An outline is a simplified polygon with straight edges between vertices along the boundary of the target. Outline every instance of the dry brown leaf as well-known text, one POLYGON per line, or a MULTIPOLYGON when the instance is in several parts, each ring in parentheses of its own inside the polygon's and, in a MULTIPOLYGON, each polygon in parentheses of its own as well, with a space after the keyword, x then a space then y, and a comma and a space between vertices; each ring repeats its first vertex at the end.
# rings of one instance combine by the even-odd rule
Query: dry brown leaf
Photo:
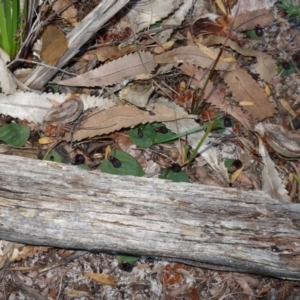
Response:
MULTIPOLYGON (((236 43, 230 40, 226 40, 226 46, 227 46, 244 56, 252 56, 257 58, 257 63, 255 64, 255 68, 256 70, 259 74, 261 79, 262 79, 268 82, 272 80, 271 79, 277 75, 277 66, 275 60, 269 55, 260 51, 244 48, 239 47, 236 43)), ((202 41, 202 44, 207 46, 219 44, 223 44, 225 42, 225 38, 224 37, 216 36, 210 36, 202 41)))
POLYGON ((66 140, 71 141, 71 140, 75 141, 84 139, 89 137, 98 136, 114 132, 123 128, 128 128, 140 124, 155 122, 173 121, 181 118, 191 119, 196 117, 193 115, 178 115, 172 110, 163 105, 155 104, 153 110, 150 111, 142 110, 132 106, 120 106, 105 110, 96 112, 94 111, 90 112, 83 121, 79 124, 79 128, 73 133, 67 133, 65 136, 66 140))
POLYGON ((139 46, 138 50, 136 46, 137 45, 130 45, 125 47, 121 49, 120 50, 118 46, 111 46, 107 45, 105 46, 97 48, 99 49, 88 51, 83 57, 83 58, 89 60, 93 59, 96 54, 98 61, 105 62, 103 61, 109 60, 113 60, 136 51, 139 50, 143 50, 147 49, 142 46, 139 46))
MULTIPOLYGON (((162 54, 154 56, 154 60, 158 63, 162 64, 167 63, 180 63, 185 62, 199 66, 203 68, 207 68, 211 67, 217 57, 218 52, 203 46, 202 45, 201 51, 198 46, 187 46, 183 47, 180 47, 162 54)), ((230 71, 235 70, 237 64, 221 61, 219 61, 216 67, 216 70, 223 70, 230 71)))
POLYGON ((38 254, 43 253, 49 250, 51 248, 47 247, 29 246, 25 245, 17 244, 14 249, 12 256, 10 257, 10 261, 14 262, 15 261, 28 258, 29 257, 33 257, 33 256, 38 254))
POLYGON ((77 11, 70 1, 68 0, 59 0, 55 2, 54 3, 52 7, 53 10, 58 13, 63 9, 66 7, 67 7, 60 15, 61 18, 72 25, 75 26, 78 24, 77 19, 77 11))
POLYGON ((155 23, 166 17, 178 8, 184 1, 182 0, 163 0, 165 1, 157 0, 139 0, 133 7, 127 15, 128 21, 134 29, 135 32, 139 32, 145 28, 148 28, 150 25, 155 23))
POLYGON ((6 263, 10 260, 14 250, 17 244, 10 242, 2 240, 0 240, 0 271, 6 263))
POLYGON ((88 277, 93 279, 99 283, 106 285, 115 286, 116 286, 116 279, 111 276, 107 274, 92 273, 88 272, 84 272, 84 275, 88 277))
POLYGON ((238 31, 253 30, 258 23, 261 27, 264 27, 269 24, 273 22, 274 22, 275 18, 274 17, 274 13, 273 9, 271 9, 263 8, 258 10, 252 11, 247 11, 244 13, 239 13, 234 20, 233 30, 238 31))
POLYGON ((88 86, 92 87, 97 86, 105 86, 120 83, 127 77, 135 77, 139 75, 144 74, 150 73, 154 69, 157 64, 153 59, 153 55, 149 52, 140 51, 142 52, 130 54, 106 64, 96 69, 83 74, 71 79, 69 79, 57 82, 57 83, 61 85, 74 86, 88 86))
POLYGON ((55 65, 64 52, 68 49, 68 45, 67 40, 65 36, 61 30, 55 25, 48 25, 43 32, 41 37, 42 41, 41 57, 47 64, 51 65, 55 65))
POLYGON ((153 84, 141 84, 135 83, 137 84, 129 85, 127 86, 120 91, 119 94, 120 99, 127 101, 127 103, 129 103, 139 107, 146 107, 148 102, 151 95, 154 90, 154 88, 153 84))
POLYGON ((239 69, 229 73, 225 75, 225 81, 227 85, 228 85, 235 99, 239 102, 244 101, 248 101, 253 102, 253 106, 245 106, 244 109, 248 111, 253 117, 259 119, 257 120, 262 120, 266 118, 274 115, 275 109, 274 104, 270 102, 267 95, 264 91, 245 70, 239 69))
MULTIPOLYGON (((224 99, 224 93, 223 93, 217 89, 214 89, 213 85, 210 81, 206 89, 206 94, 210 96, 208 98, 206 101, 210 103, 228 114, 232 116, 242 124, 248 129, 250 128, 249 118, 243 112, 240 107, 233 106, 229 101, 224 99)), ((191 85, 194 88, 202 88, 205 82, 204 78, 204 74, 203 70, 189 64, 183 63, 180 67, 181 71, 192 78, 191 85)))
POLYGON ((245 294, 246 293, 248 295, 254 295, 253 291, 246 280, 242 277, 238 278, 236 278, 236 282, 241 286, 245 294))
POLYGON ((274 7, 274 2, 275 4, 276 0, 241 0, 233 7, 232 12, 232 14, 235 15, 238 10, 238 13, 242 13, 248 11, 252 11, 261 9, 265 8, 269 9, 268 8, 274 7))

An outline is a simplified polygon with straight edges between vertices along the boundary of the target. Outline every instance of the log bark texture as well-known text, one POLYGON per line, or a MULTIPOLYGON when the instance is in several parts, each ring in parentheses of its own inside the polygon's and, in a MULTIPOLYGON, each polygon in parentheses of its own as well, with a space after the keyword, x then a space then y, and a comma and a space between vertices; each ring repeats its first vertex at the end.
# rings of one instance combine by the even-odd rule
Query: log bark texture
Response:
POLYGON ((219 188, 196 184, 176 183, 162 180, 126 176, 121 177, 97 172, 89 172, 73 166, 13 156, 0 155, 0 239, 29 244, 79 249, 93 249, 168 258, 201 267, 259 274, 291 279, 300 280, 300 204, 282 203, 259 191, 240 191, 235 189, 219 188))

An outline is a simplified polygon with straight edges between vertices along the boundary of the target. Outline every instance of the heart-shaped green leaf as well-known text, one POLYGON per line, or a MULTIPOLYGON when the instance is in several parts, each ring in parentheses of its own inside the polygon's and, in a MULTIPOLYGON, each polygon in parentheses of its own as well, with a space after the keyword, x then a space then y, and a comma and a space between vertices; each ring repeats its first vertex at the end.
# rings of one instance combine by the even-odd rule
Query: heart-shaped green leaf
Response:
POLYGON ((7 144, 12 145, 16 147, 23 147, 28 139, 30 134, 30 127, 21 124, 11 123, 12 124, 7 124, 0 127, 0 140, 4 141, 7 144))
POLYGON ((190 183, 190 180, 186 173, 184 171, 176 172, 173 171, 168 169, 166 169, 162 171, 161 175, 158 176, 159 178, 173 181, 174 182, 185 182, 190 183))
POLYGON ((147 124, 145 125, 141 125, 134 128, 130 129, 129 134, 131 141, 139 147, 143 147, 146 148, 150 147, 153 143, 154 138, 155 136, 155 132, 151 124, 147 124))
POLYGON ((118 149, 114 149, 109 153, 108 158, 103 161, 101 165, 101 168, 103 172, 117 175, 123 175, 142 176, 144 175, 144 171, 139 163, 134 157, 127 153, 123 151, 118 149))
POLYGON ((62 162, 62 158, 60 154, 57 151, 53 150, 47 154, 44 158, 44 160, 51 161, 55 162, 60 163, 62 162))
POLYGON ((167 129, 165 125, 162 123, 156 123, 158 122, 152 124, 153 129, 154 127, 155 135, 153 143, 155 144, 159 144, 165 141, 165 140, 169 140, 176 139, 177 135, 171 131, 167 129))
POLYGON ((131 255, 123 254, 118 254, 116 257, 116 258, 119 264, 120 263, 127 263, 132 265, 135 264, 139 259, 140 261, 140 257, 131 255))

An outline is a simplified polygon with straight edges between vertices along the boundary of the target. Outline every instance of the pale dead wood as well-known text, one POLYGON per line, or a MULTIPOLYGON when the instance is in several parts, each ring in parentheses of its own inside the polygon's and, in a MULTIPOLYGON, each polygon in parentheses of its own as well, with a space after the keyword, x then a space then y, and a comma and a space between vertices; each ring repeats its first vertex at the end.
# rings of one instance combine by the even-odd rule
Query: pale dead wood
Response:
POLYGON ((36 245, 43 245, 79 249, 96 249, 169 258, 198 266, 210 268, 260 274, 292 279, 300 279, 299 250, 300 236, 300 222, 299 204, 284 204, 259 191, 239 191, 235 189, 218 188, 196 184, 174 183, 162 180, 133 177, 120 177, 101 173, 84 171, 76 167, 14 156, 0 155, 0 239, 36 245))
MULTIPOLYGON (((71 31, 67 36, 68 44, 68 48, 59 60, 56 65, 57 68, 61 68, 79 51, 80 47, 84 45, 101 27, 121 9, 130 1, 128 0, 104 0, 71 31)), ((42 66, 38 66, 34 71, 26 80, 25 85, 26 85, 33 89, 40 89, 57 73, 56 69, 49 68, 42 66)))

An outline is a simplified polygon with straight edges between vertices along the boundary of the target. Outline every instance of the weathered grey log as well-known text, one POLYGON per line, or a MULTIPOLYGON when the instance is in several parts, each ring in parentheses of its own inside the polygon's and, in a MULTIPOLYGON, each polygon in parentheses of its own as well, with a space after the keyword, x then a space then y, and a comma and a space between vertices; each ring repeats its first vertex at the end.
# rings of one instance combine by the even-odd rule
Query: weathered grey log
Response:
MULTIPOLYGON (((79 23, 67 36, 68 44, 68 48, 54 67, 61 68, 73 58, 75 54, 79 51, 80 47, 84 45, 96 32, 100 30, 102 26, 130 1, 128 0, 104 0, 79 23)), ((40 90, 57 72, 57 70, 48 68, 43 66, 38 66, 26 80, 25 84, 31 88, 40 90)))
POLYGON ((121 177, 101 173, 84 171, 74 166, 65 165, 13 156, 0 155, 0 238, 21 243, 79 249, 94 249, 169 258, 202 267, 260 274, 300 280, 300 205, 282 203, 259 191, 247 192, 234 189, 219 188, 195 184, 175 183, 163 180, 132 177, 121 177))

